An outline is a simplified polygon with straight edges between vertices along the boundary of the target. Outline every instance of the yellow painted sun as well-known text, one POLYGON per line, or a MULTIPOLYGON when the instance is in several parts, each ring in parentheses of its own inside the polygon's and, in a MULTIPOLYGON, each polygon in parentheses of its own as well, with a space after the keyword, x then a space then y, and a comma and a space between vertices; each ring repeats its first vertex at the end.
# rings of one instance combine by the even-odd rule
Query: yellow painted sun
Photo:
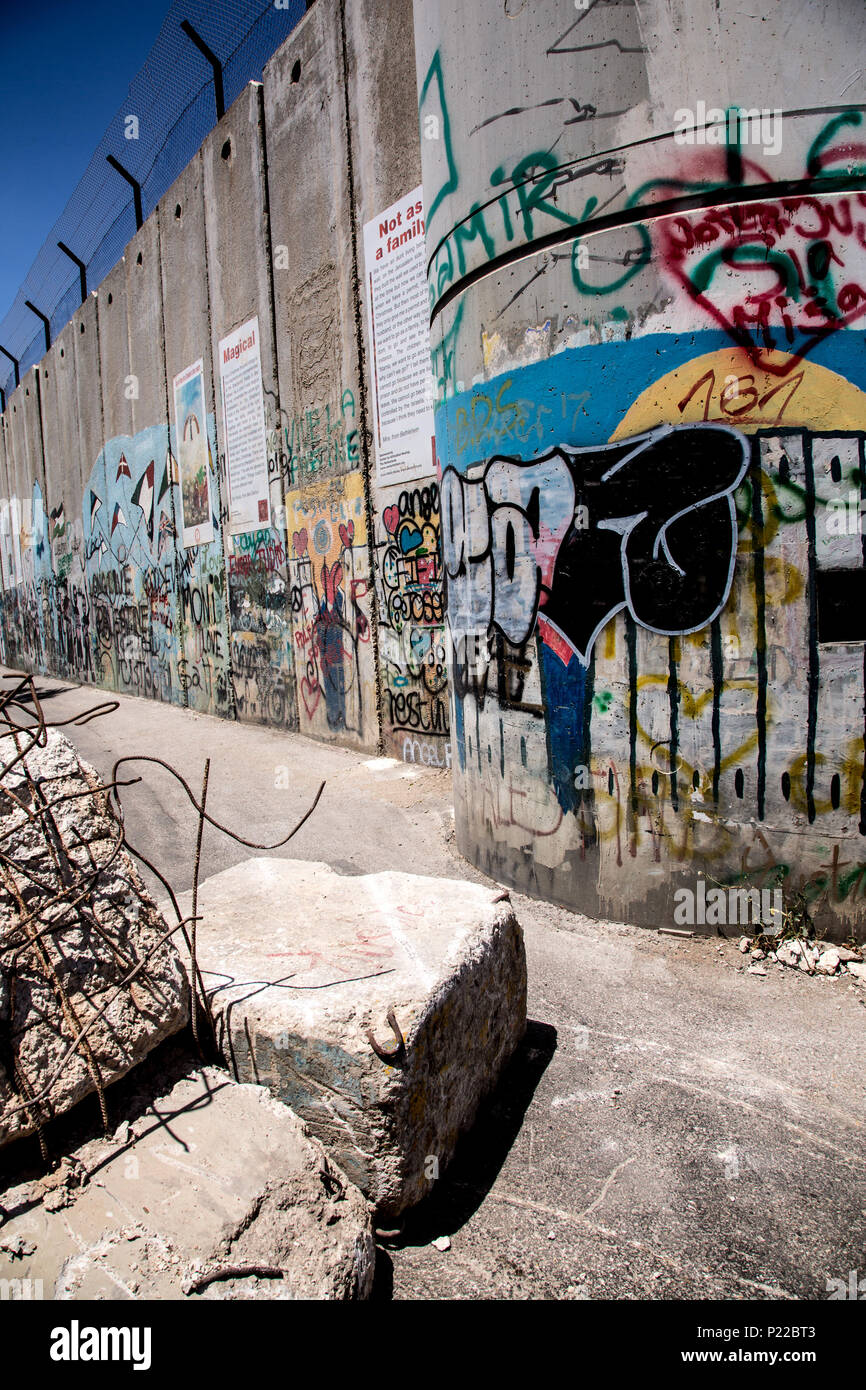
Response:
POLYGON ((774 371, 758 365, 740 348, 727 348, 697 357, 663 376, 638 396, 611 437, 612 442, 635 436, 663 423, 725 422, 747 433, 774 428, 808 428, 819 432, 866 429, 866 393, 835 372, 809 361, 778 352, 761 354, 774 371))

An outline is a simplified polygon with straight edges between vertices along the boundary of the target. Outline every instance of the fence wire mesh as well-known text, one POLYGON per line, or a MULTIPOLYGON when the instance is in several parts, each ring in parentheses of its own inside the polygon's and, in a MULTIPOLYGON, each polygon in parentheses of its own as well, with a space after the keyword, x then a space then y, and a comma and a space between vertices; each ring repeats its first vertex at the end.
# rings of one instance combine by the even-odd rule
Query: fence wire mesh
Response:
MULTIPOLYGON (((136 75, 59 219, 48 234, 0 327, 0 343, 18 360, 21 377, 45 352, 45 328, 26 303, 28 299, 49 318, 52 342, 81 303, 80 274, 74 262, 57 246, 61 241, 86 265, 88 291, 96 288, 122 255, 137 228, 132 188, 106 160, 110 154, 141 184, 143 217, 147 217, 198 149, 217 121, 213 68, 180 26, 187 20, 221 63, 226 110, 250 80, 261 80, 264 65, 311 6, 310 0, 174 0, 144 66, 136 75)), ((4 356, 0 360, 0 384, 7 397, 15 387, 15 366, 4 356)))

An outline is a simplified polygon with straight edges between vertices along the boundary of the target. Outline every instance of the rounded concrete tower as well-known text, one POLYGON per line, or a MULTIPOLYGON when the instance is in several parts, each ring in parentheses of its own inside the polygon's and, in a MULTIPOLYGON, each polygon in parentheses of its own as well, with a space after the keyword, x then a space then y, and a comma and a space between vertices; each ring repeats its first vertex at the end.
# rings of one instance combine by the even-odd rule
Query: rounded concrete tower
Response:
POLYGON ((415 25, 453 719, 457 838, 463 853, 494 878, 595 915, 710 931, 759 912, 766 928, 800 909, 841 937, 866 919, 866 769, 864 765, 866 592, 861 498, 866 498, 866 74, 866 9, 860 0, 766 0, 749 15, 732 0, 415 0, 415 25))

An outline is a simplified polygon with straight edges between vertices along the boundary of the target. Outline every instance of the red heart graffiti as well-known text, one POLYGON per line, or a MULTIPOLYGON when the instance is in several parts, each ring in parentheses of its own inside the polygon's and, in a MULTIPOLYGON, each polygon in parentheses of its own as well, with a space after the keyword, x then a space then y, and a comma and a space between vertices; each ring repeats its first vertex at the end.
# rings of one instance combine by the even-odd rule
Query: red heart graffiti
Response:
POLYGON ((293 547, 298 556, 302 556, 306 553, 308 544, 308 534, 305 527, 300 530, 293 533, 293 547))
POLYGON ((691 297, 762 369, 784 376, 824 338, 866 315, 866 268, 863 251, 866 241, 866 196, 849 194, 831 199, 803 196, 738 205, 659 220, 652 234, 658 254, 671 275, 691 297), (774 348, 789 355, 781 365, 773 359, 774 348))
POLYGON ((383 514, 383 522, 389 534, 393 535, 395 532, 399 523, 399 509, 396 504, 384 509, 383 514))
POLYGON ((346 549, 351 549, 354 536, 354 523, 351 519, 345 525, 340 523, 339 532, 342 543, 346 549))
POLYGON ((320 701, 322 692, 318 683, 305 676, 301 682, 301 691, 308 719, 312 719, 314 713, 320 701))

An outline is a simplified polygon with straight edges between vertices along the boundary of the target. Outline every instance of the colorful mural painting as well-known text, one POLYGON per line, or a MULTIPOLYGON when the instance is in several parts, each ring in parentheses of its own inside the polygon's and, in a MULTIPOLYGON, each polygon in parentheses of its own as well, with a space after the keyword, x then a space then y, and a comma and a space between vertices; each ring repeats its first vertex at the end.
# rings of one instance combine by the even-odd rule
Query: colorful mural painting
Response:
MULTIPOLYGON (((208 713, 231 713, 224 583, 220 541, 184 550, 176 544, 175 496, 178 486, 174 434, 157 425, 134 436, 117 437, 106 444, 84 484, 82 517, 67 517, 64 502, 46 517, 38 483, 27 509, 15 497, 3 508, 4 658, 46 673, 53 672, 134 695, 189 705, 208 713)), ((212 418, 207 421, 209 440, 214 439, 212 418)), ((213 453, 209 444, 206 455, 211 473, 213 453)), ((219 537, 218 518, 211 519, 219 537)))
POLYGON ((376 722, 375 679, 371 654, 370 582, 363 478, 357 471, 317 481, 285 494, 287 525, 292 537, 289 564, 293 637, 300 690, 299 709, 301 732, 330 733, 361 744, 370 739, 371 724, 376 722))
POLYGON ((383 718, 387 749, 394 757, 435 767, 450 767, 451 752, 444 621, 444 602, 440 550, 440 489, 434 481, 399 491, 388 490, 395 500, 382 507, 379 519, 380 540, 377 545, 377 573, 379 588, 379 644, 384 700, 383 718))

